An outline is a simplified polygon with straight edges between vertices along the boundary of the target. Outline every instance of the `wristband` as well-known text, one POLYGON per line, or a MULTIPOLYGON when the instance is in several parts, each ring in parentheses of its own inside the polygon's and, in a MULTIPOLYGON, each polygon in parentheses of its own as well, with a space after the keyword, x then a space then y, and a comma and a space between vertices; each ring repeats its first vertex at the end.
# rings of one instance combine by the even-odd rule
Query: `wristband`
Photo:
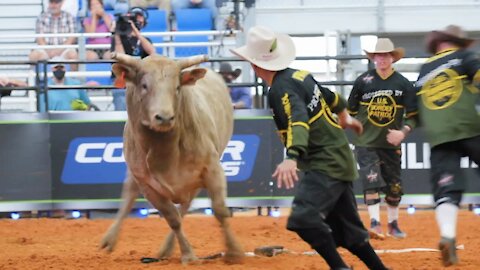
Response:
POLYGON ((297 160, 299 156, 298 152, 292 149, 288 150, 287 151, 287 157, 285 158, 290 159, 297 161, 295 160, 297 160))

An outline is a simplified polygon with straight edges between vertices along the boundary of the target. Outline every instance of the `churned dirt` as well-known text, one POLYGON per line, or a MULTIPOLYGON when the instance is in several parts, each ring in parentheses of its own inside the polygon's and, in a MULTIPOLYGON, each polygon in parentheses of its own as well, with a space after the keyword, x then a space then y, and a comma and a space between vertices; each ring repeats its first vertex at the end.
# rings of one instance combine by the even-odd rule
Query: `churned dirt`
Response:
MULTIPOLYGON (((245 251, 252 251, 258 247, 268 245, 281 245, 293 252, 269 257, 246 257, 244 263, 239 265, 226 265, 221 258, 186 266, 181 266, 178 248, 172 258, 166 261, 144 264, 140 262, 140 258, 154 256, 168 230, 166 222, 159 217, 139 218, 129 218, 124 225, 116 250, 110 254, 98 250, 99 242, 103 234, 111 223, 111 219, 72 219, 35 218, 15 220, 4 219, 0 220, 0 269, 151 269, 174 270, 179 269, 207 270, 226 269, 236 270, 241 269, 255 270, 273 269, 301 270, 328 269, 322 258, 317 255, 309 255, 310 248, 294 234, 285 229, 287 209, 280 218, 256 216, 256 212, 249 215, 242 213, 236 214, 231 220, 231 224, 245 251)), ((430 210, 418 211, 413 215, 408 215, 402 210, 400 221, 401 227, 409 234, 405 240, 388 239, 384 241, 372 240, 372 244, 376 250, 398 250, 410 248, 425 248, 436 249, 438 240, 438 230, 435 223, 434 212, 430 210)), ((191 215, 185 218, 184 229, 198 256, 206 256, 223 251, 222 237, 216 220, 210 216, 191 215)), ((462 210, 459 215, 458 244, 464 246, 464 250, 459 250, 460 264, 447 269, 480 269, 480 217, 466 210, 462 210)), ((380 256, 387 266, 397 270, 410 269, 441 269, 438 251, 418 251, 401 253, 381 253, 380 256)), ((344 249, 339 249, 345 260, 357 270, 366 268, 363 264, 344 249)), ((367 221, 366 211, 360 211, 362 218, 367 221)), ((386 214, 382 211, 382 218, 386 221, 386 214)))

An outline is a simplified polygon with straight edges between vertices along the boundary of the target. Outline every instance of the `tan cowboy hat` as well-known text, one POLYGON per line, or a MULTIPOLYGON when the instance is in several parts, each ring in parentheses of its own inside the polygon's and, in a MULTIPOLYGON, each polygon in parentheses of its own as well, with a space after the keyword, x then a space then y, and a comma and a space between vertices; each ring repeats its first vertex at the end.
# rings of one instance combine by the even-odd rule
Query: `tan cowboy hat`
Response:
POLYGON ((277 71, 287 68, 295 58, 296 53, 293 41, 289 35, 285 34, 275 33, 271 30, 262 26, 255 26, 250 28, 247 35, 247 45, 235 49, 231 49, 232 52, 240 57, 257 66, 266 70, 277 71))
POLYGON ((459 26, 455 25, 448 25, 443 31, 435 30, 429 33, 426 37, 425 42, 428 52, 435 54, 436 52, 436 48, 439 42, 447 41, 455 44, 462 48, 466 48, 470 46, 475 40, 467 37, 466 33, 459 26))
POLYGON ((236 79, 241 73, 242 72, 241 69, 237 68, 234 71, 232 68, 231 64, 230 64, 226 62, 222 62, 220 65, 219 71, 217 71, 221 74, 231 75, 232 76, 232 80, 236 79))
POLYGON ((370 60, 373 60, 374 54, 383 53, 389 53, 392 55, 393 59, 393 63, 397 62, 399 60, 404 56, 405 52, 405 51, 402 47, 395 48, 393 42, 388 38, 378 38, 374 51, 370 51, 364 50, 370 60))

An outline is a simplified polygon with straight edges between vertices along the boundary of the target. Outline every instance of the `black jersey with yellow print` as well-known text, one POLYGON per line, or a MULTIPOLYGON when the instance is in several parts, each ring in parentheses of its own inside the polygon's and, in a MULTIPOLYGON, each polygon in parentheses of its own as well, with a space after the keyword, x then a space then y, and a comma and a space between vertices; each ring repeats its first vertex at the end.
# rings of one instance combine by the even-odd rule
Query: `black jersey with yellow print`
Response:
POLYGON ((429 59, 421 68, 417 82, 416 82, 420 116, 421 122, 425 129, 429 143, 433 146, 444 143, 472 137, 480 135, 480 117, 478 112, 475 107, 475 103, 478 98, 478 89, 473 85, 480 82, 480 60, 476 57, 474 53, 466 50, 446 50, 438 53, 429 59))
POLYGON ((345 134, 332 113, 339 112, 346 108, 346 102, 339 95, 318 85, 310 73, 304 71, 287 68, 276 73, 268 94, 269 104, 273 112, 273 116, 283 142, 287 150, 287 156, 297 159, 298 167, 303 170, 318 170, 334 178, 346 181, 354 181, 358 176, 354 158, 345 134))
POLYGON ((354 144, 358 146, 391 149, 398 149, 399 147, 391 145, 386 139, 388 133, 388 129, 401 129, 405 123, 414 129, 416 123, 415 118, 417 114, 417 109, 415 91, 412 83, 398 72, 394 71, 386 78, 382 78, 374 68, 359 76, 354 83, 353 87, 348 100, 348 110, 351 115, 354 116, 363 124, 364 130, 363 134, 354 138, 354 144))

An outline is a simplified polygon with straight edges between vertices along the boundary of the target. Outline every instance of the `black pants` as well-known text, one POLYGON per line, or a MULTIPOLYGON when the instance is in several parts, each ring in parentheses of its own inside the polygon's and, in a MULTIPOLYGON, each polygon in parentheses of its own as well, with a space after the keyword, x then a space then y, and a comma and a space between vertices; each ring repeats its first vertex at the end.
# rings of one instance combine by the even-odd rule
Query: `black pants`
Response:
POLYGON ((302 179, 301 179, 293 201, 292 210, 287 223, 287 229, 294 231, 313 228, 319 229, 326 233, 331 233, 337 246, 342 246, 347 248, 368 241, 368 233, 363 225, 357 210, 357 206, 352 186, 352 182, 334 179, 318 171, 308 171, 302 179))
MULTIPOLYGON (((460 161, 462 157, 469 157, 471 161, 475 162, 477 165, 480 164, 480 136, 470 138, 446 143, 444 143, 436 146, 431 149, 431 182, 433 191, 434 199, 437 204, 447 201, 459 205, 462 196, 452 196, 452 194, 462 194, 466 187, 467 180, 460 166, 460 161)), ((480 173, 480 168, 477 169, 480 173)))

